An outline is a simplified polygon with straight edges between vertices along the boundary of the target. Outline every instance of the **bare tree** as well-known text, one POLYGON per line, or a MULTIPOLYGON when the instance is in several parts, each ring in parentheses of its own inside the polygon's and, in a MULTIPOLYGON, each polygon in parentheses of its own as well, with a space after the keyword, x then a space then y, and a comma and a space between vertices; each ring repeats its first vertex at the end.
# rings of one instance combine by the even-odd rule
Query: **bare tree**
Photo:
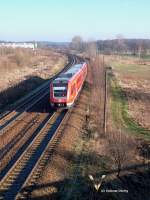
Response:
POLYGON ((75 50, 82 51, 84 46, 83 44, 83 40, 81 36, 75 36, 72 38, 71 47, 71 48, 75 50))
POLYGON ((142 40, 139 40, 137 44, 137 49, 138 53, 137 51, 139 59, 141 59, 141 55, 143 51, 143 44, 142 40))
POLYGON ((121 53, 127 51, 127 44, 126 46, 125 41, 123 35, 119 34, 116 36, 117 42, 116 46, 117 44, 117 48, 118 54, 120 52, 121 53))
POLYGON ((97 51, 98 51, 97 45, 95 41, 90 41, 86 43, 86 51, 89 57, 93 59, 95 59, 97 55, 97 51))
POLYGON ((119 178, 120 174, 120 173, 123 167, 126 167, 129 161, 131 161, 133 155, 135 154, 136 146, 132 138, 128 136, 121 130, 115 132, 111 132, 108 137, 108 147, 109 155, 111 156, 115 169, 117 169, 117 175, 119 178))

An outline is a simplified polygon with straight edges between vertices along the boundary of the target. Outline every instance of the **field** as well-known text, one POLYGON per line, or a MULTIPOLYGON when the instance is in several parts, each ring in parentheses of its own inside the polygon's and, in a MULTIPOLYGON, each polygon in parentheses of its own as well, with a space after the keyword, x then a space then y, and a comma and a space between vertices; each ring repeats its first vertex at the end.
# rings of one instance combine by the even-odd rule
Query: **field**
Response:
MULTIPOLYGON (((58 141, 53 138, 48 149, 46 159, 35 167, 31 176, 21 190, 21 194, 28 199, 79 199, 126 200, 147 200, 150 195, 150 177, 149 162, 150 156, 149 141, 150 137, 149 128, 149 119, 145 119, 145 115, 142 116, 143 121, 141 123, 141 116, 135 116, 136 108, 131 105, 135 102, 139 108, 142 100, 142 105, 145 113, 149 109, 147 104, 149 100, 149 85, 142 82, 147 81, 149 84, 149 68, 148 63, 142 64, 136 58, 116 57, 105 57, 102 55, 96 55, 96 57, 88 62, 88 74, 82 90, 73 108, 70 109, 67 116, 58 130, 61 136, 58 141), (138 92, 146 95, 142 98, 138 92)), ((1 135, 1 139, 2 147, 9 147, 9 143, 13 145, 13 141, 9 135, 16 134, 16 138, 19 142, 15 143, 7 154, 4 158, 2 168, 7 164, 9 156, 16 155, 15 152, 24 142, 28 141, 28 138, 38 126, 38 121, 40 122, 54 110, 45 109, 47 100, 45 100, 32 110, 26 113, 26 120, 16 121, 16 129, 11 128, 11 126, 6 129, 7 135, 1 135), (32 127, 28 130, 28 124, 32 127), (20 140, 22 133, 24 138, 20 140), (23 134, 22 129, 27 134, 23 134)), ((55 117, 52 121, 48 123, 48 126, 54 125, 55 117)), ((58 115, 59 110, 54 114, 58 115)), ((49 135, 47 131, 43 131, 49 135)))
POLYGON ((150 69, 149 62, 148 64, 145 60, 144 65, 138 62, 136 58, 128 57, 124 57, 122 58, 118 58, 114 60, 113 58, 108 58, 108 63, 112 68, 113 74, 114 76, 112 80, 111 78, 111 84, 113 95, 113 99, 112 97, 113 110, 119 109, 118 110, 122 116, 116 116, 115 112, 113 112, 113 116, 118 124, 118 120, 123 122, 127 129, 128 129, 135 133, 148 138, 150 137, 150 121, 149 117, 150 109, 149 105, 150 97, 150 69), (115 97, 116 101, 113 101, 115 97))
POLYGON ((46 50, 40 49, 33 51, 34 50, 24 49, 18 49, 0 48, 0 90, 1 94, 0 107, 4 105, 12 103, 14 101, 24 95, 29 91, 33 89, 57 72, 62 68, 67 61, 67 57, 63 55, 54 51, 55 50, 46 50))

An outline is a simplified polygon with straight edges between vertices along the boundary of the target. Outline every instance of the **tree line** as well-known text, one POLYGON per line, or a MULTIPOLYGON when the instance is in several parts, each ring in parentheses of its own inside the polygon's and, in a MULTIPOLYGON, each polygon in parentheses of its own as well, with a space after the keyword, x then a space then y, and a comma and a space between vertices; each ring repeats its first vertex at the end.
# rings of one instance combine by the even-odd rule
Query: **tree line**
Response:
POLYGON ((70 45, 71 49, 77 50, 82 52, 87 50, 87 47, 89 50, 89 46, 92 46, 92 48, 96 48, 96 51, 101 53, 108 54, 125 54, 139 56, 139 57, 144 56, 150 54, 150 39, 126 39, 121 35, 119 35, 115 38, 117 39, 109 40, 105 40, 89 41, 85 41, 81 38, 83 37, 77 36, 73 37, 71 42, 70 45))

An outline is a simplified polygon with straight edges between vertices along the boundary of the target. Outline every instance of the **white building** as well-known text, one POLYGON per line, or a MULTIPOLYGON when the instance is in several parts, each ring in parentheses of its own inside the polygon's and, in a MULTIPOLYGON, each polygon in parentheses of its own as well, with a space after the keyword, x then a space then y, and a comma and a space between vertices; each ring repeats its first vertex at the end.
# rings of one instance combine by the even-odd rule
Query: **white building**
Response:
POLYGON ((5 47, 18 48, 29 48, 35 50, 33 49, 37 48, 37 43, 23 43, 19 42, 21 43, 0 43, 0 47, 5 47))

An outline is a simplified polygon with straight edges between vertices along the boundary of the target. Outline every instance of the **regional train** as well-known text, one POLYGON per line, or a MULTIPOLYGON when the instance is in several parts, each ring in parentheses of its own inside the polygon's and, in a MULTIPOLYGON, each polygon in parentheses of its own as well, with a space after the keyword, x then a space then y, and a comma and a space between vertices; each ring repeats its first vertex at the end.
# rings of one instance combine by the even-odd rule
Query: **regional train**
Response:
POLYGON ((64 107, 68 108, 73 106, 76 99, 82 87, 86 77, 87 73, 87 63, 85 62, 82 63, 74 65, 65 72, 61 73, 57 78, 50 83, 50 103, 51 107, 64 107))

